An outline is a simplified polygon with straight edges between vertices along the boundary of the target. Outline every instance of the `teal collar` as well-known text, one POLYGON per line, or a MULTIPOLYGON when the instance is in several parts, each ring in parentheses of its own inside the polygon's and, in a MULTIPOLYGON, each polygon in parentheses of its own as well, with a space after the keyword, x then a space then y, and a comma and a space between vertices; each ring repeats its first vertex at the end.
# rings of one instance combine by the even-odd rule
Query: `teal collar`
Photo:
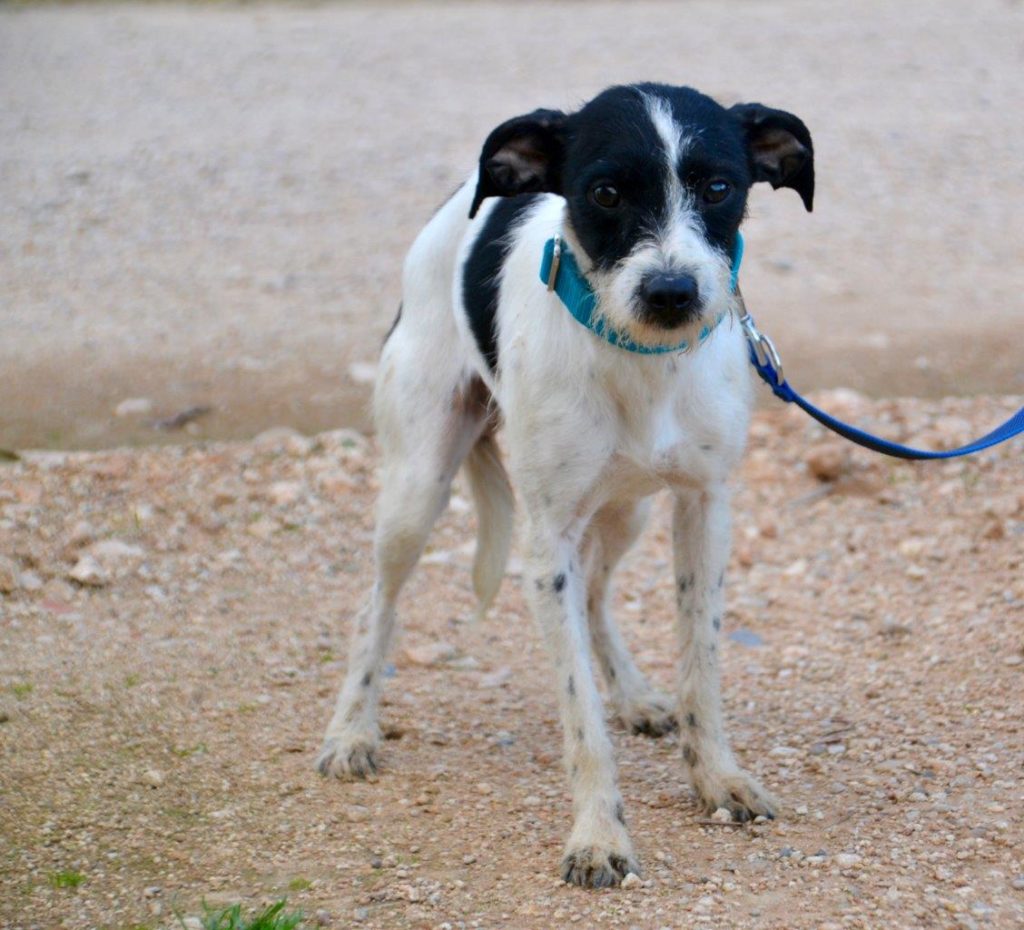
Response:
MULTIPOLYGON (((702 328, 695 343, 686 341, 673 345, 645 345, 637 343, 624 334, 607 325, 602 317, 594 318, 598 298, 580 270, 575 258, 561 237, 556 236, 546 241, 540 271, 540 278, 550 290, 555 292, 573 317, 582 325, 613 345, 631 352, 650 355, 685 352, 695 345, 703 343, 725 318, 726 312, 720 313, 714 321, 702 328)), ((744 239, 738 232, 731 270, 730 286, 732 291, 736 292, 739 271, 744 251, 744 239)))

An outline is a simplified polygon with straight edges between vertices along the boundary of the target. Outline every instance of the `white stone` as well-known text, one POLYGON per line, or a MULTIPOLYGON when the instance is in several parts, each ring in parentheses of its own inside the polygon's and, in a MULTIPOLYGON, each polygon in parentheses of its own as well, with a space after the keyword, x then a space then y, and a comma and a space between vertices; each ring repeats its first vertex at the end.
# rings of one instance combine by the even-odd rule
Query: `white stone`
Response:
POLYGON ((140 546, 128 543, 118 539, 107 539, 91 544, 86 553, 108 568, 113 567, 121 563, 142 558, 146 554, 140 546))
POLYGON ((109 576, 100 564, 91 555, 83 555, 69 572, 67 576, 80 584, 93 587, 100 587, 109 583, 109 576))
POLYGON ((448 661, 457 654, 455 647, 442 641, 417 646, 409 647, 405 650, 405 655, 408 661, 416 665, 430 667, 448 661))
POLYGON ((625 890, 628 890, 642 885, 641 880, 638 875, 630 871, 623 879, 620 886, 625 890))
POLYGON ((148 398, 138 397, 136 398, 127 398, 118 403, 114 410, 114 415, 119 418, 123 418, 131 416, 144 416, 150 414, 153 409, 153 402, 148 398))
POLYGON ((19 585, 23 590, 31 592, 40 590, 43 586, 43 582, 39 575, 31 571, 24 571, 19 577, 19 585))

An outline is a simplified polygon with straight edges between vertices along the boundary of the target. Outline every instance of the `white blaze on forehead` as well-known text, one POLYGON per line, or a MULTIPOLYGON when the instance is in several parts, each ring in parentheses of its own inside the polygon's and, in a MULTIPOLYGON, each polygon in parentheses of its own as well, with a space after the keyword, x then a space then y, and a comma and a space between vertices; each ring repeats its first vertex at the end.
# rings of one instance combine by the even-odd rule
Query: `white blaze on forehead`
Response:
POLYGON ((666 161, 666 187, 668 204, 679 205, 684 194, 678 171, 682 156, 690 141, 683 133, 682 127, 675 121, 668 103, 661 97, 644 95, 644 104, 652 124, 662 143, 666 161))

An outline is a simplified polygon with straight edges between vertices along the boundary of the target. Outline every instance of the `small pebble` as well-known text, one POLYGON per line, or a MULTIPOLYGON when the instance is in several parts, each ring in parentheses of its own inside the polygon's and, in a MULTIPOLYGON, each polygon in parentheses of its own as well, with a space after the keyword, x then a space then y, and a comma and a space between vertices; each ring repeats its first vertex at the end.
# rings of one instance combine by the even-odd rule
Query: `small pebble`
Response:
POLYGON ((825 442, 811 447, 805 455, 804 460, 811 474, 820 481, 834 481, 847 469, 849 453, 846 448, 838 442, 825 442))
POLYGON ((68 573, 68 577, 82 585, 92 587, 101 587, 109 584, 109 575, 91 555, 83 555, 68 573))
POLYGON ((149 398, 139 397, 137 398, 127 398, 118 403, 114 409, 114 416, 118 418, 123 418, 133 416, 144 416, 150 414, 153 409, 153 403, 149 398))
POLYGON ((621 887, 626 890, 628 890, 640 886, 642 883, 638 875, 630 871, 623 879, 621 883, 621 887))
POLYGON ((10 594, 14 592, 18 586, 19 571, 17 566, 13 560, 5 556, 0 555, 0 593, 10 594))

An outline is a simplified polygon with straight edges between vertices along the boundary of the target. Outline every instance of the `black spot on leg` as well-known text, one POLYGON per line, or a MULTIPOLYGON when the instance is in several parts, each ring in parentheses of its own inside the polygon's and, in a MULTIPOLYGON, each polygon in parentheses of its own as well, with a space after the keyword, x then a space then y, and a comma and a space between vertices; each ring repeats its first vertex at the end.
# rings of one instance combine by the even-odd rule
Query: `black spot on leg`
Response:
POLYGON ((624 805, 621 800, 616 804, 614 814, 616 819, 621 825, 625 826, 624 805))
POLYGON ((574 678, 571 674, 568 679, 567 691, 569 696, 574 699, 576 693, 575 685, 574 678))
POLYGON ((535 584, 536 590, 540 591, 544 591, 544 582, 542 578, 535 579, 535 584))
POLYGON ((373 672, 366 672, 363 678, 361 683, 364 688, 369 686, 371 684, 373 677, 373 672))
POLYGON ((697 727, 697 719, 694 713, 687 713, 687 723, 689 727, 693 728, 697 727))
POLYGON ((722 621, 721 615, 715 615, 712 621, 713 629, 720 632, 722 621))
POLYGON ((559 573, 554 577, 553 584, 553 588, 556 593, 560 593, 564 589, 566 581, 566 577, 564 573, 559 573))
POLYGON ((705 452, 710 452, 713 450, 713 446, 710 444, 701 444, 700 449, 705 452))
POLYGON ((608 675, 609 679, 613 681, 616 679, 617 675, 615 668, 612 666, 608 666, 608 675))
POLYGON ((717 586, 720 591, 724 586, 724 581, 725 575, 724 571, 719 573, 721 574, 718 576, 717 586))
POLYGON ((689 767, 696 767, 698 763, 698 757, 694 749, 689 745, 684 745, 682 752, 684 760, 689 767))
POLYGON ((678 588, 680 593, 685 593, 694 585, 694 575, 692 574, 679 576, 678 581, 678 588))
POLYGON ((584 737, 584 732, 582 727, 578 727, 576 731, 576 736, 578 740, 582 742, 584 737))

